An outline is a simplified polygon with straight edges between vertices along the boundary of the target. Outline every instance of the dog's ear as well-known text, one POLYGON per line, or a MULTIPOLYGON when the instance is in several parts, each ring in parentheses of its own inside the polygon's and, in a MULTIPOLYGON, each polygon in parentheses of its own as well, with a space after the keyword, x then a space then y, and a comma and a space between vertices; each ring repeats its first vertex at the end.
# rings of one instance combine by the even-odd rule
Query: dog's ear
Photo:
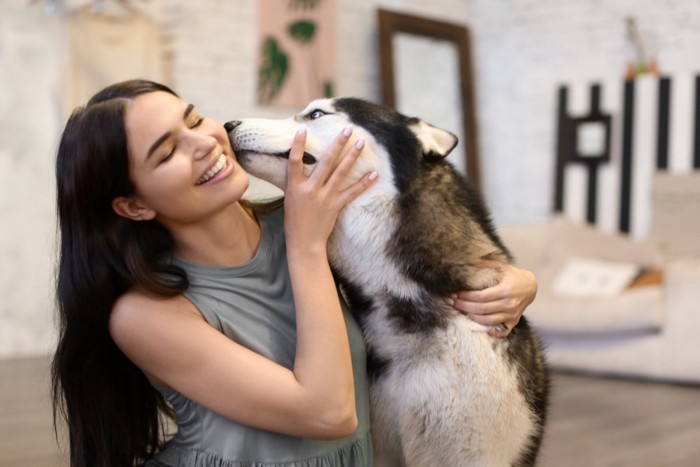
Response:
POLYGON ((445 158, 454 148, 458 142, 457 136, 452 133, 429 124, 419 119, 415 119, 410 124, 410 128, 416 136, 421 145, 424 158, 445 158))

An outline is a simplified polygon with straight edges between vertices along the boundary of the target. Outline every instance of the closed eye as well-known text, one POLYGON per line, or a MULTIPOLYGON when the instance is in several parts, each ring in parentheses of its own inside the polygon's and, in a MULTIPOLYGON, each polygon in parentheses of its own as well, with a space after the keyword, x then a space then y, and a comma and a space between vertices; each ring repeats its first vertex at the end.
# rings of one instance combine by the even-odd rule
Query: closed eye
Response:
MULTIPOLYGON (((177 145, 174 145, 173 147, 166 156, 159 161, 159 164, 166 162, 171 159, 171 158, 174 154, 177 148, 177 145)), ((204 122, 204 118, 200 117, 196 119, 196 120, 192 126, 190 126, 190 129, 194 129, 198 127, 204 122)))
POLYGON ((169 153, 159 161, 159 164, 166 162, 171 159, 171 158, 174 154, 176 150, 176 146, 175 144, 169 153))

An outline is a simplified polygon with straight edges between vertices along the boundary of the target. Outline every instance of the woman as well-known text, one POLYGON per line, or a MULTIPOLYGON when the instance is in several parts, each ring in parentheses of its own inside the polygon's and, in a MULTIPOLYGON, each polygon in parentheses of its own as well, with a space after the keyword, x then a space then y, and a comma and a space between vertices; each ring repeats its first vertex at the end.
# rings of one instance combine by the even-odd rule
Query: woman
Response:
MULTIPOLYGON (((329 152, 328 162, 306 179, 301 172, 305 133, 296 134, 290 155, 285 205, 254 206, 240 200, 248 185, 248 177, 236 161, 223 128, 180 99, 169 88, 147 81, 135 80, 111 85, 74 112, 66 124, 57 155, 58 207, 61 237, 57 291, 61 322, 60 339, 53 364, 54 410, 68 420, 72 466, 181 466, 305 465, 358 466, 371 464, 364 349, 359 328, 340 303, 326 255, 326 243, 340 210, 372 183, 377 174, 368 174, 344 192, 338 186, 362 150, 362 140, 349 145, 352 129, 345 129, 329 152), (163 450, 165 423, 160 414, 172 415, 177 414, 178 432, 163 450)), ((502 283, 488 290, 447 298, 457 308, 484 324, 504 323, 511 329, 534 296, 536 284, 531 273, 503 265, 502 283)))

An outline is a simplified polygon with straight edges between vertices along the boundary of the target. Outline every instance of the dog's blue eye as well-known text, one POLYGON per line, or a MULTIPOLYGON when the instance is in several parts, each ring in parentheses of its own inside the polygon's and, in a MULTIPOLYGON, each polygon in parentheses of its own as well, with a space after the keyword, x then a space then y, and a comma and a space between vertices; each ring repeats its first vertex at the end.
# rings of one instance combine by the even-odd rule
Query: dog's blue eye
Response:
POLYGON ((314 110, 309 116, 310 119, 315 120, 327 114, 324 111, 320 110, 314 110))

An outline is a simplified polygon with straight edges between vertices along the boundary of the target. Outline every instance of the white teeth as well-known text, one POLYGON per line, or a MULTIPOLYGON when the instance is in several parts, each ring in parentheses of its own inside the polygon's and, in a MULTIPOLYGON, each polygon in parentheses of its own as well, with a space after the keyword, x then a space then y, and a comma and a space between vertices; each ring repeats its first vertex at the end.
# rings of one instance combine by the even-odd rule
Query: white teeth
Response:
POLYGON ((205 174, 195 183, 198 185, 204 183, 209 180, 222 170, 226 165, 226 158, 223 153, 219 158, 216 164, 205 174))

